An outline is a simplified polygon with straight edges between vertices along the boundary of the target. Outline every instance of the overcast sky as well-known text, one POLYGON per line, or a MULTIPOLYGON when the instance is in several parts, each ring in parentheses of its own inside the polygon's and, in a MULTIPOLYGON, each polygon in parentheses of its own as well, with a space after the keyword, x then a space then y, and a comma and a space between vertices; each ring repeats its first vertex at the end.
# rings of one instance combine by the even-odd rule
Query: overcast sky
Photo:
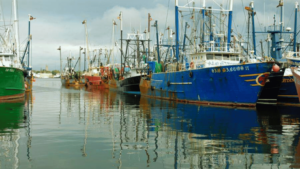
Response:
MULTIPOLYGON (((174 27, 174 4, 175 0, 50 0, 19 0, 18 5, 18 9, 20 24, 20 41, 23 45, 28 33, 28 13, 37 19, 31 22, 32 27, 31 31, 33 38, 33 69, 38 70, 48 65, 50 70, 59 69, 59 54, 58 47, 62 45, 62 52, 64 59, 71 53, 78 58, 79 46, 84 46, 85 42, 84 27, 81 22, 86 18, 88 27, 90 48, 102 48, 111 46, 112 29, 112 19, 116 20, 117 24, 116 31, 116 39, 120 38, 119 28, 120 24, 117 18, 121 10, 123 12, 124 38, 127 32, 130 32, 130 28, 138 30, 144 31, 147 26, 147 14, 151 13, 153 20, 158 20, 159 26, 159 31, 164 32, 167 25, 174 27)), ((273 15, 277 14, 277 21, 279 21, 279 8, 276 8, 279 0, 255 0, 255 9, 257 13, 256 24, 257 29, 261 29, 263 26, 272 24, 273 20, 273 15)), ((244 35, 246 32, 246 21, 244 7, 249 5, 250 0, 234 0, 233 29, 244 35)), ((295 1, 291 0, 285 0, 285 26, 289 26, 293 28, 294 8, 295 1)), ((11 0, 2 0, 3 12, 7 22, 11 17, 11 0)), ((225 8, 228 7, 228 0, 206 0, 208 6, 218 7, 215 2, 224 4, 225 8)), ((179 0, 179 6, 185 5, 189 0, 179 0)), ((152 27, 151 34, 151 39, 155 40, 155 32, 152 27)), ((196 6, 200 6, 203 0, 196 0, 196 6)))

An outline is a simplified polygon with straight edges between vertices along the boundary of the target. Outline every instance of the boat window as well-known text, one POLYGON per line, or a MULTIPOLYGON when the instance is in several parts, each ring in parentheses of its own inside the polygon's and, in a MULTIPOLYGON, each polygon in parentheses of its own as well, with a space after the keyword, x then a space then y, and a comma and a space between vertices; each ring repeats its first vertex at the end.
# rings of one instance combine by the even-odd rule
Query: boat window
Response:
POLYGON ((230 60, 235 61, 235 56, 230 56, 230 60))
POLYGON ((223 55, 223 60, 229 60, 229 55, 223 55))
POLYGON ((222 55, 215 55, 215 59, 218 60, 222 60, 222 55))
POLYGON ((207 60, 213 60, 213 55, 209 54, 207 54, 207 60))

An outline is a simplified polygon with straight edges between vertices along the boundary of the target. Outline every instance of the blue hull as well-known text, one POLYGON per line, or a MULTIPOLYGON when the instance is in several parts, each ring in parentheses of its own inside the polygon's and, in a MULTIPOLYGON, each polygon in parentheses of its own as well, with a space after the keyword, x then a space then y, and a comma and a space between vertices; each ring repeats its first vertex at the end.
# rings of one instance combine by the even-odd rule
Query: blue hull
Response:
POLYGON ((265 78, 264 74, 268 74, 271 70, 273 63, 261 63, 240 65, 228 66, 223 66, 211 68, 207 68, 185 71, 172 72, 156 73, 152 74, 151 82, 147 89, 145 89, 145 79, 141 80, 140 86, 142 95, 164 99, 200 103, 243 106, 255 106, 257 100, 266 78, 265 78))
POLYGON ((299 100, 296 88, 294 81, 293 76, 284 76, 279 92, 278 97, 278 102, 283 103, 299 103, 299 100))

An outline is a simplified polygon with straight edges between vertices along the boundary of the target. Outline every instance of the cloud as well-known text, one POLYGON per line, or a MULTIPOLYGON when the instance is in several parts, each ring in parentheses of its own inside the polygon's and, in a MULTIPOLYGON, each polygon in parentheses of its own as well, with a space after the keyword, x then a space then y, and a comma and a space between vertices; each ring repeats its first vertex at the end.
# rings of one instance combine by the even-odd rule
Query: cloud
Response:
MULTIPOLYGON (((175 31, 174 26, 175 22, 174 9, 174 0, 154 0, 150 1, 146 0, 113 0, 109 1, 105 0, 88 0, 84 1, 80 0, 54 0, 50 1, 34 0, 18 1, 20 28, 20 41, 23 42, 27 38, 28 30, 28 14, 31 14, 38 19, 31 21, 31 32, 33 36, 33 68, 36 69, 44 68, 47 64, 51 70, 59 68, 59 53, 56 49, 62 45, 63 57, 68 56, 70 52, 77 57, 79 52, 79 46, 85 46, 85 37, 84 26, 80 23, 86 18, 88 26, 90 48, 109 48, 112 44, 112 20, 115 19, 118 25, 115 28, 115 38, 120 45, 120 23, 117 17, 122 10, 123 14, 123 38, 127 38, 127 34, 133 30, 142 32, 148 27, 147 22, 148 13, 151 13, 153 20, 151 24, 158 19, 159 29, 160 32, 166 32, 166 27, 169 26, 175 31)), ((263 25, 269 25, 273 23, 273 15, 277 13, 277 23, 279 20, 279 8, 276 8, 278 1, 270 0, 255 1, 255 9, 257 13, 256 20, 256 27, 259 31, 263 25)), ((246 28, 247 16, 244 15, 244 7, 249 5, 252 0, 244 0, 242 1, 234 0, 234 13, 233 18, 235 31, 240 33, 245 36, 247 32, 246 28)), ((293 28, 293 24, 294 0, 285 0, 285 25, 293 28)), ((225 9, 228 9, 228 0, 220 0, 210 1, 206 0, 206 6, 213 6, 213 8, 219 8, 218 3, 222 3, 225 9)), ((7 21, 11 21, 10 1, 2 1, 4 8, 4 14, 7 21)), ((151 39, 153 44, 155 40, 155 30, 151 26, 151 39)), ((179 6, 187 5, 187 0, 179 0, 179 6)), ((184 20, 191 22, 188 15, 190 10, 185 10, 187 15, 184 20)), ((203 0, 196 2, 196 6, 202 6, 203 0)))

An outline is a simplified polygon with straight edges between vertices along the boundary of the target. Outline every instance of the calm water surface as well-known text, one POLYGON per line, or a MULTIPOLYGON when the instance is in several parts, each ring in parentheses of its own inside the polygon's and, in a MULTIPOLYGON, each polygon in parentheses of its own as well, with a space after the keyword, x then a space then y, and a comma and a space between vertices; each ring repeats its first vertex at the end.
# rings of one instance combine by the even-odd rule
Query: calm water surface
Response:
POLYGON ((73 88, 62 88, 59 79, 37 79, 32 93, 27 95, 25 101, 6 103, 0 103, 0 169, 22 168, 68 168, 72 169, 81 168, 131 168, 218 168, 300 168, 299 123, 300 125, 300 108, 274 107, 261 108, 257 110, 251 109, 239 109, 182 104, 145 98, 141 96, 120 94, 107 91, 88 91, 83 88, 79 89, 73 88))

